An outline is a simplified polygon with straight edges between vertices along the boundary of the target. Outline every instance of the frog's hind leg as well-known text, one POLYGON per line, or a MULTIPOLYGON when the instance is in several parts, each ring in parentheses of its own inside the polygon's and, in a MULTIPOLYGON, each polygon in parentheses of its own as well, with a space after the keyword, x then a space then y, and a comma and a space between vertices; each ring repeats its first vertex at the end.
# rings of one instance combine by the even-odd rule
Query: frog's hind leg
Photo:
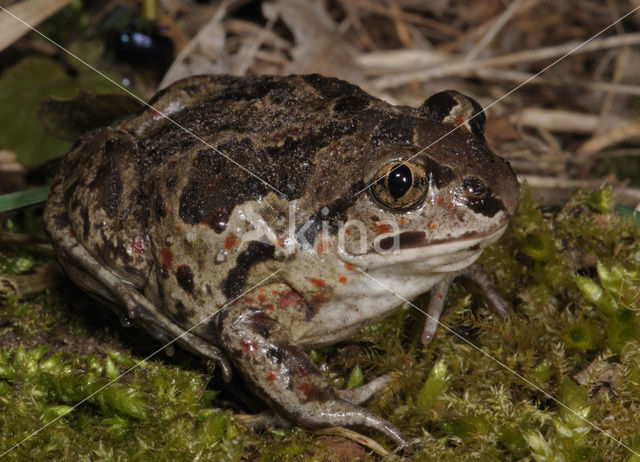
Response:
MULTIPOLYGON (((400 431, 392 424, 368 410, 342 398, 299 345, 291 340, 291 331, 297 328, 303 329, 308 308, 299 296, 282 284, 273 284, 264 288, 257 300, 244 297, 229 306, 217 315, 218 336, 222 344, 229 353, 249 386, 259 395, 263 397, 278 414, 297 424, 312 428, 331 426, 342 426, 361 425, 374 429, 384 434, 401 446, 408 445, 400 431)), ((347 397, 357 400, 365 395, 352 394, 347 397)), ((381 384, 376 384, 369 392, 381 384)))
POLYGON ((44 218, 48 232, 51 236, 60 263, 75 283, 91 294, 100 299, 109 301, 111 305, 125 306, 125 314, 129 319, 136 320, 152 335, 167 346, 175 342, 186 349, 213 360, 221 367, 223 378, 228 382, 232 378, 231 366, 228 360, 219 349, 197 336, 183 329, 166 316, 134 287, 121 279, 98 261, 78 240, 66 216, 61 189, 53 189, 44 212, 44 218))

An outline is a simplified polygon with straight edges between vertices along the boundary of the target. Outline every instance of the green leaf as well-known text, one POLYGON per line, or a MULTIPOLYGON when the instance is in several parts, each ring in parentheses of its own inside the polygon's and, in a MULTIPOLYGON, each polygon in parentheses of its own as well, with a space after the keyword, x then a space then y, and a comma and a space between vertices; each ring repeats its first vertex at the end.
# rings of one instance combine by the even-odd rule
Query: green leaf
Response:
POLYGON ((352 388, 357 388, 363 385, 363 374, 361 369, 359 365, 356 365, 352 370, 349 377, 347 384, 347 388, 354 389, 352 388))
POLYGON ((75 78, 70 77, 58 62, 44 57, 27 57, 5 71, 0 76, 0 136, 0 146, 13 151, 18 155, 18 160, 28 167, 35 167, 47 160, 59 157, 66 153, 70 146, 69 142, 59 140, 46 133, 44 128, 37 116, 40 104, 47 97, 72 98, 80 88, 98 92, 121 92, 119 88, 89 68, 75 78))
POLYGON ((46 201, 50 187, 43 187, 7 194, 0 196, 0 213, 17 209, 46 201))
POLYGON ((427 379, 418 394, 416 400, 416 404, 421 407, 431 407, 436 400, 447 390, 449 383, 449 379, 447 375, 448 369, 445 361, 441 359, 436 362, 430 371, 427 379))
POLYGON ((46 134, 41 124, 37 118, 37 111, 40 103, 46 96, 55 95, 61 97, 72 97, 75 91, 73 82, 67 77, 62 67, 51 59, 39 57, 30 57, 24 59, 4 72, 0 77, 0 118, 3 122, 0 128, 0 145, 17 153, 19 161, 29 167, 34 167, 46 160, 63 155, 68 149, 71 144, 56 139, 46 134))

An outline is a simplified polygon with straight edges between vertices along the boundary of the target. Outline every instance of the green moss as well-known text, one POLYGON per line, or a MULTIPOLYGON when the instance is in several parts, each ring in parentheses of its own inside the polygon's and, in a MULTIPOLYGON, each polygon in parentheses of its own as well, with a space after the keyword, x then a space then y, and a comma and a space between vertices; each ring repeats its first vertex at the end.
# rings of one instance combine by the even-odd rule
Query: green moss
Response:
MULTIPOLYGON (((637 451, 640 447, 640 325, 637 313, 640 301, 640 229, 612 209, 610 190, 576 194, 561 210, 543 213, 531 200, 525 186, 518 215, 500 242, 486 250, 481 261, 514 310, 507 320, 494 315, 480 293, 468 283, 454 283, 447 300, 448 312, 442 321, 461 337, 442 329, 427 347, 419 341, 425 315, 407 304, 385 320, 368 327, 348 341, 311 352, 312 359, 337 387, 357 386, 385 374, 392 374, 390 384, 366 405, 395 424, 416 441, 412 455, 416 460, 508 460, 563 461, 640 460, 601 430, 637 451)), ((3 306, 0 336, 0 440, 4 450, 49 422, 49 426, 10 453, 8 459, 107 460, 324 460, 332 454, 315 433, 298 427, 255 432, 239 424, 232 411, 216 408, 217 382, 208 383, 212 375, 188 354, 170 362, 159 355, 120 376, 145 356, 134 342, 105 337, 101 326, 114 317, 96 318, 96 304, 67 288, 23 303, 9 297, 3 306), (74 408, 79 401, 113 381, 110 385, 74 408)), ((375 431, 357 429, 390 448, 392 444, 375 431)), ((110 331, 127 336, 129 331, 111 324, 110 331)), ((427 306, 428 296, 413 301, 422 310, 427 306)))

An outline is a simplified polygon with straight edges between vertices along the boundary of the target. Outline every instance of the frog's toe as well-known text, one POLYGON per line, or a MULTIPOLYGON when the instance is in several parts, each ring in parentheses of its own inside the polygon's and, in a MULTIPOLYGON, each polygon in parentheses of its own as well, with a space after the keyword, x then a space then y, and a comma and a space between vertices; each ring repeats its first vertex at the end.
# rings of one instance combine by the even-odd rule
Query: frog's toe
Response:
POLYGON ((510 308, 508 303, 500 294, 490 280, 484 269, 478 264, 473 264, 461 271, 460 276, 467 278, 479 287, 496 313, 503 317, 507 317, 510 313, 510 308))
POLYGON ((444 304, 448 290, 453 280, 459 274, 455 273, 450 273, 443 280, 432 288, 426 314, 427 318, 425 322, 421 339, 423 344, 427 344, 431 342, 435 335, 437 328, 440 323, 440 318, 444 310, 445 305, 444 304))
POLYGON ((478 286, 495 312, 504 317, 508 316, 510 312, 509 304, 499 293, 482 267, 478 264, 473 264, 461 270, 447 275, 441 282, 434 286, 430 293, 430 298, 426 313, 427 315, 421 339, 424 344, 430 343, 435 335, 437 328, 440 323, 440 317, 444 311, 446 295, 453 280, 458 277, 463 277, 468 279, 478 286))
POLYGON ((387 385, 392 379, 392 375, 386 375, 377 378, 364 385, 354 389, 348 389, 340 390, 338 393, 341 398, 353 404, 359 405, 367 401, 381 390, 387 386, 387 385))
POLYGON ((293 418, 296 423, 310 427, 341 426, 354 426, 358 425, 370 428, 376 430, 385 435, 401 447, 405 447, 409 445, 401 431, 385 419, 364 408, 354 405, 343 400, 334 400, 321 403, 317 403, 313 412, 301 418, 299 417, 293 418))

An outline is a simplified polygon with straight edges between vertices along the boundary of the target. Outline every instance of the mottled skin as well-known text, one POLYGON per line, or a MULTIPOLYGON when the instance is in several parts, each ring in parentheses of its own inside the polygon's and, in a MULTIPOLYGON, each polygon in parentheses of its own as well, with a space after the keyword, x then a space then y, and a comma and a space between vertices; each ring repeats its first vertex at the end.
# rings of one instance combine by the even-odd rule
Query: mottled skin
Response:
MULTIPOLYGON (((417 109, 390 105, 345 82, 316 75, 303 76, 239 78, 224 76, 196 76, 177 82, 154 97, 149 108, 115 126, 95 130, 79 139, 65 159, 45 209, 45 221, 62 265, 76 284, 117 309, 124 319, 134 319, 162 342, 182 334, 177 343, 217 362, 229 381, 232 363, 248 383, 282 417, 305 426, 362 425, 377 429, 401 444, 406 444, 397 428, 359 405, 384 382, 378 381, 359 392, 336 392, 302 349, 336 342, 394 311, 403 301, 383 286, 408 299, 435 287, 440 295, 429 310, 436 319, 442 311, 442 301, 452 277, 472 264, 484 248, 500 236, 518 204, 517 181, 507 162, 493 154, 483 138, 484 115, 450 131, 480 110, 478 104, 456 92, 440 92, 417 109), (391 162, 395 173, 401 160, 411 167, 410 187, 404 196, 386 182, 391 162), (244 292, 266 278, 270 278, 248 294, 244 292), (231 160, 261 177, 253 176, 231 160), (377 179, 377 186, 364 188, 377 179)), ((436 324, 432 321, 423 338, 429 342, 436 324)), ((489 284, 483 284, 491 296, 497 297, 489 284)))

